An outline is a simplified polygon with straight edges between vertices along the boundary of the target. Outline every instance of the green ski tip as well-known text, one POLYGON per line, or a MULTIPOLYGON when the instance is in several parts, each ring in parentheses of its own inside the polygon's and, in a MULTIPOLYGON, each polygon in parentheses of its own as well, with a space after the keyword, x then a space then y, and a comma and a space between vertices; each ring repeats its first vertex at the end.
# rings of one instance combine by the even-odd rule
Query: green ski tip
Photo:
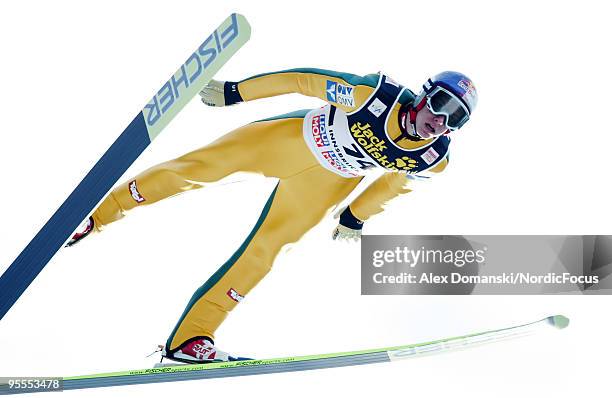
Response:
POLYGON ((570 321, 568 318, 562 315, 556 315, 549 317, 550 321, 553 325, 554 326, 559 329, 563 329, 567 327, 569 325, 570 321))

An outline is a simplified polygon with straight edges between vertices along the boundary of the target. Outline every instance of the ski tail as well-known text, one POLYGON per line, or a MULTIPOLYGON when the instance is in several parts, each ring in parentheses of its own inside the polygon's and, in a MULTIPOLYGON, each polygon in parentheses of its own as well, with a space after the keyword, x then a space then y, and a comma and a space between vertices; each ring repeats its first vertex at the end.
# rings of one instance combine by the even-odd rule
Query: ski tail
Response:
POLYGON ((214 75, 250 38, 250 27, 247 21, 242 15, 232 14, 209 36, 198 47, 144 107, 49 220, 4 273, 0 278, 0 320, 5 315, 60 248, 69 240, 70 236, 104 198, 113 186, 128 168, 194 96, 211 80, 214 75))

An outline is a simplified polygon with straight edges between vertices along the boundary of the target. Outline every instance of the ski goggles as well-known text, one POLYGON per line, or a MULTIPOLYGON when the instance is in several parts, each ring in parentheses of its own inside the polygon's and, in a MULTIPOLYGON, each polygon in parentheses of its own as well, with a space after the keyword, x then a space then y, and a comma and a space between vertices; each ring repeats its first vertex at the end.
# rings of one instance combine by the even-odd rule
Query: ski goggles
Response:
POLYGON ((456 130, 462 127, 469 119, 469 110, 455 95, 441 86, 436 86, 427 96, 427 107, 433 114, 445 116, 445 125, 450 130, 456 130))

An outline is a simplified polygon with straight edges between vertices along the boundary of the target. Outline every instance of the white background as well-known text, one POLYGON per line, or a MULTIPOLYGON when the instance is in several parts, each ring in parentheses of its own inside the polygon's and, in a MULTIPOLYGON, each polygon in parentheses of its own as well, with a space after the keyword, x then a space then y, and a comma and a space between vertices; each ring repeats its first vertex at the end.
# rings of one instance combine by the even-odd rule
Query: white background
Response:
MULTIPOLYGON (((415 91, 430 74, 451 68, 472 75, 480 94, 480 106, 468 126, 454 137, 449 169, 417 191, 393 202, 383 214, 365 225, 368 234, 612 234, 608 151, 611 144, 608 43, 610 10, 599 2, 553 2, 515 1, 482 5, 475 2, 284 2, 198 2, 106 1, 95 5, 74 1, 20 1, 0 6, 1 81, 0 206, 0 272, 7 267, 146 102, 196 46, 233 10, 246 15, 254 29, 251 40, 217 76, 235 81, 255 74, 295 67, 317 67, 362 74, 383 70, 415 91)), ((261 358, 373 348, 422 341, 527 322, 560 312, 572 318, 571 327, 548 338, 527 340, 397 363, 289 374, 91 390, 87 396, 150 396, 154 395, 311 396, 315 394, 505 397, 554 393, 559 396, 587 395, 603 389, 610 355, 610 296, 404 296, 360 296, 359 245, 335 243, 329 237, 335 224, 330 216, 276 261, 274 269, 218 330, 218 347, 239 354, 261 358)), ((193 291, 228 258, 248 234, 275 182, 241 175, 239 183, 221 185, 177 197, 141 211, 70 250, 61 250, 0 323, 0 376, 71 375, 149 367, 156 359, 144 357, 166 339, 193 291)), ((200 147, 236 127, 261 118, 322 104, 296 94, 223 109, 211 109, 193 100, 126 174, 131 176, 152 165, 200 147)))

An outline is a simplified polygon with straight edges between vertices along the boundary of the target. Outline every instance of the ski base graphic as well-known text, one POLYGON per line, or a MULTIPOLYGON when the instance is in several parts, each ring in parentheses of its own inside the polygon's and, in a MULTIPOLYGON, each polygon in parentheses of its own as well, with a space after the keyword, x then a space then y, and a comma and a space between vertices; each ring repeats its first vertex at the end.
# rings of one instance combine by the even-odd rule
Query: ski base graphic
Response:
POLYGON ((80 389, 191 380, 301 371, 387 362, 419 356, 436 354, 473 347, 490 343, 524 337, 548 330, 562 329, 568 326, 569 319, 561 315, 556 315, 528 324, 416 344, 359 351, 271 359, 212 363, 208 364, 171 366, 148 369, 61 378, 58 389, 40 389, 12 388, 7 380, 0 381, 0 395, 49 391, 80 389))

